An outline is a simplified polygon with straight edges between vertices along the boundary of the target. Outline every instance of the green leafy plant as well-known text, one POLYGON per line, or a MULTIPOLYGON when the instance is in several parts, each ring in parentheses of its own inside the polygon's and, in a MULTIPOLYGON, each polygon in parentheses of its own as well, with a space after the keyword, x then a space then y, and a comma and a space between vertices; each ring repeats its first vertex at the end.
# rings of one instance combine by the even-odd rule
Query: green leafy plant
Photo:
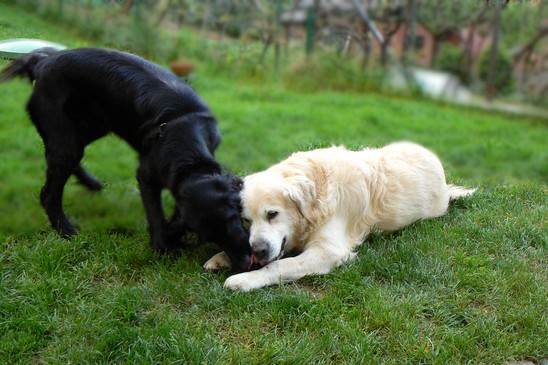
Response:
MULTIPOLYGON (((496 57, 495 70, 495 78, 494 82, 495 92, 504 95, 510 94, 513 90, 514 86, 512 75, 512 62, 505 50, 499 50, 496 57)), ((478 70, 478 75, 479 79, 486 83, 488 82, 491 65, 491 54, 490 50, 485 50, 480 56, 478 70)))

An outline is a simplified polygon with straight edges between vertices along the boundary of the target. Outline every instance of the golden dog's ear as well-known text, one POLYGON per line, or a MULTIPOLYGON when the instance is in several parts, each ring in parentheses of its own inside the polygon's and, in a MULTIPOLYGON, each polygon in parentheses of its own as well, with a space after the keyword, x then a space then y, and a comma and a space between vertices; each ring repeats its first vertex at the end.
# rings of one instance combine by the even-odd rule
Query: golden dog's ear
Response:
POLYGON ((295 175, 284 178, 285 184, 283 188, 283 196, 291 201, 296 205, 299 212, 307 221, 314 222, 314 215, 313 211, 316 198, 316 188, 314 182, 310 180, 304 175, 295 175))

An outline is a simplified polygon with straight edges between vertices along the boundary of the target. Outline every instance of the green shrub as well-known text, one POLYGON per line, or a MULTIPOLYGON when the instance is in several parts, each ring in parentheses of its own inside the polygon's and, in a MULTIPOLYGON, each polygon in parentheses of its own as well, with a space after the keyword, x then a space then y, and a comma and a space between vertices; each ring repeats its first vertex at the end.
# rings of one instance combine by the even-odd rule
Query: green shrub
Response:
MULTIPOLYGON (((494 86, 496 94, 508 95, 513 91, 514 85, 512 75, 512 63, 508 54, 503 50, 499 49, 496 61, 496 70, 494 86)), ((480 55, 478 74, 479 79, 487 84, 491 65, 491 51, 489 48, 480 55)))
POLYGON ((358 91, 365 91, 380 90, 384 79, 385 73, 381 68, 373 68, 363 69, 359 63, 347 58, 336 56, 321 52, 317 50, 314 55, 299 58, 290 65, 284 70, 283 77, 284 84, 290 88, 299 91, 335 90, 358 91))
POLYGON ((462 49, 451 45, 444 45, 440 50, 437 56, 435 65, 437 69, 448 72, 458 77, 460 81, 466 84, 469 84, 471 80, 470 74, 463 62, 465 60, 462 56, 462 49))

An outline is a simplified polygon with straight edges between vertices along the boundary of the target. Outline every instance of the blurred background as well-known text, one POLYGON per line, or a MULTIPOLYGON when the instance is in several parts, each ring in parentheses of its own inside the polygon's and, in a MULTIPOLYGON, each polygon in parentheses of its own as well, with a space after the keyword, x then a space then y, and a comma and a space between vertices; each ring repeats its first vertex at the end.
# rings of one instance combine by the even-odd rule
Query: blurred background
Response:
POLYGON ((242 79, 265 81, 276 80, 300 91, 324 89, 416 93, 456 102, 486 106, 485 100, 497 102, 488 104, 490 108, 503 109, 517 108, 533 115, 543 112, 523 106, 523 103, 545 109, 548 105, 548 3, 543 0, 469 0, 455 1, 433 0, 113 0, 3 0, 8 4, 20 6, 49 20, 75 29, 84 36, 101 44, 133 52, 160 63, 169 64, 174 71, 184 77, 194 70, 242 79))

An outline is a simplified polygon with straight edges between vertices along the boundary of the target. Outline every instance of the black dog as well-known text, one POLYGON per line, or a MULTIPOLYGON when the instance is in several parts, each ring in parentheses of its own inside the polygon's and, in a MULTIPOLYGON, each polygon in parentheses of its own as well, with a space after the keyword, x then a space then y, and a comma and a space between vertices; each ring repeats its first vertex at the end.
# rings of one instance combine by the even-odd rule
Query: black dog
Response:
POLYGON ((250 261, 249 235, 241 224, 239 193, 242 181, 231 174, 223 174, 221 166, 214 158, 214 152, 221 140, 215 121, 209 109, 192 88, 167 71, 134 55, 112 50, 88 48, 63 51, 43 47, 11 63, 0 74, 0 82, 19 76, 25 76, 34 82, 34 89, 27 106, 29 114, 44 142, 47 165, 46 181, 40 195, 41 202, 53 227, 67 238, 78 232, 63 212, 62 199, 64 187, 71 173, 89 190, 101 190, 100 182, 84 170, 80 163, 87 145, 111 132, 128 142, 141 155, 137 178, 146 212, 153 249, 167 252, 181 245, 181 237, 188 231, 195 231, 201 239, 218 243, 230 256, 234 269, 246 269, 250 261), (169 223, 165 217, 161 200, 161 191, 168 188, 176 200, 176 209, 169 223))

